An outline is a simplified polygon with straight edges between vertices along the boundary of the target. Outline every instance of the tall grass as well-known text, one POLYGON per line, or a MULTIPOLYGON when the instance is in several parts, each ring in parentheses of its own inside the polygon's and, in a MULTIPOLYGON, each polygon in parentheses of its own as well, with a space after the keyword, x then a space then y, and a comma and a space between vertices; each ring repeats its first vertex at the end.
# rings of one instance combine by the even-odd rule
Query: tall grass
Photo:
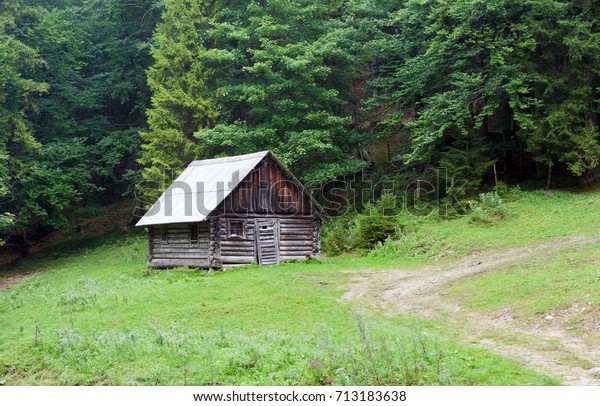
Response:
POLYGON ((66 327, 49 331, 38 331, 29 344, 29 354, 21 363, 0 365, 2 375, 12 383, 33 384, 92 385, 453 385, 496 384, 554 384, 558 382, 533 373, 522 371, 504 360, 473 350, 462 349, 422 331, 410 332, 403 328, 372 324, 358 318, 356 332, 341 338, 335 338, 332 328, 324 325, 317 334, 306 335, 272 331, 251 335, 239 329, 228 331, 220 330, 192 333, 183 326, 152 326, 104 331, 66 327), (484 374, 495 368, 497 373, 484 374))

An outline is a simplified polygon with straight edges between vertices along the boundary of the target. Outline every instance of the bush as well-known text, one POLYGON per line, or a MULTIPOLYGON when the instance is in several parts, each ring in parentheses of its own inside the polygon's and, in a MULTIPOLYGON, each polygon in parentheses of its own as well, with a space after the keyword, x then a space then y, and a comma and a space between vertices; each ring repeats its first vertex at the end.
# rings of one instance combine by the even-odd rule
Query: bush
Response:
POLYGON ((400 258, 419 257, 426 256, 438 251, 435 241, 431 235, 425 232, 416 232, 412 231, 405 233, 398 233, 382 243, 378 243, 372 251, 367 255, 377 258, 400 258))
POLYGON ((343 253, 347 253, 353 251, 356 247, 356 233, 355 216, 344 215, 334 219, 331 223, 325 224, 322 229, 321 243, 323 251, 332 255, 339 255, 343 253))
POLYGON ((322 232, 322 247, 325 252, 332 255, 337 255, 350 252, 359 249, 371 249, 379 242, 384 241, 401 229, 398 218, 396 215, 395 196, 390 194, 384 194, 376 204, 367 204, 362 214, 356 215, 347 215, 341 216, 335 219, 330 223, 324 225, 322 232))
POLYGON ((377 243, 382 242, 395 233, 400 227, 395 211, 395 196, 390 194, 384 194, 381 198, 375 205, 369 204, 365 207, 363 214, 359 215, 356 221, 356 243, 359 248, 370 249, 374 247, 377 243))
POLYGON ((500 180, 493 189, 503 200, 507 201, 511 201, 515 199, 521 191, 520 185, 511 186, 506 183, 500 180))
POLYGON ((437 213, 432 213, 427 216, 415 216, 408 214, 403 214, 398 217, 398 221, 401 225, 394 234, 389 236, 384 242, 377 243, 373 250, 369 252, 368 256, 379 258, 403 258, 428 256, 437 253, 443 248, 443 244, 437 241, 426 225, 436 223, 439 219, 437 213))
POLYGON ((475 223, 488 224, 494 224, 502 220, 506 217, 507 212, 505 204, 503 200, 495 190, 494 192, 483 193, 479 195, 479 201, 469 203, 470 209, 470 220, 475 223))

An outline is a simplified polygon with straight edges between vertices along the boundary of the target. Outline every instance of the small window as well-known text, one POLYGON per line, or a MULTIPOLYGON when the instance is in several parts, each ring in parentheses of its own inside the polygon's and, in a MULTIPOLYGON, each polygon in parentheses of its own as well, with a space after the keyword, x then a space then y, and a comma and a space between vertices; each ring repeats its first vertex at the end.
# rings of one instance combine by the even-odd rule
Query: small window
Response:
POLYGON ((198 234, 198 225, 197 223, 194 223, 190 224, 190 243, 196 245, 198 244, 198 239, 199 241, 198 234))
POLYGON ((245 222, 243 221, 238 221, 230 220, 229 222, 228 233, 228 237, 231 238, 245 238, 245 228, 244 226, 245 222))
POLYGON ((161 244, 165 245, 168 244, 168 227, 167 225, 163 225, 161 228, 161 244))

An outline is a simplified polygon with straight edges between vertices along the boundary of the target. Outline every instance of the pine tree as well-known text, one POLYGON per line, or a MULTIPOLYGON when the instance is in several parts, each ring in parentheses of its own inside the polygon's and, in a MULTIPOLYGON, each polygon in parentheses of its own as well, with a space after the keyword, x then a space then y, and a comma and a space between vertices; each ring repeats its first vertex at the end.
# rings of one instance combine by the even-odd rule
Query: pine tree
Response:
POLYGON ((142 134, 143 143, 143 153, 139 162, 147 166, 143 176, 147 181, 158 182, 159 188, 165 188, 171 179, 172 174, 180 171, 192 160, 202 153, 193 135, 198 131, 211 125, 217 116, 217 111, 206 83, 212 73, 203 63, 204 57, 208 51, 204 46, 206 32, 210 30, 210 16, 213 9, 206 0, 166 0, 161 23, 157 26, 152 53, 154 63, 148 72, 148 82, 152 93, 151 106, 147 113, 150 130, 142 134))
POLYGON ((356 171, 365 165, 363 161, 347 159, 359 143, 361 135, 352 129, 348 106, 353 100, 350 79, 354 68, 349 42, 342 23, 331 17, 339 10, 341 2, 296 0, 272 0, 261 2, 227 1, 218 2, 196 1, 167 1, 162 23, 156 32, 154 52, 155 63, 149 72, 149 82, 153 93, 152 107, 148 112, 150 131, 144 135, 144 152, 141 162, 147 166, 146 179, 164 184, 169 178, 168 170, 180 171, 191 159, 246 153, 270 148, 297 173, 309 179, 327 180, 356 171))

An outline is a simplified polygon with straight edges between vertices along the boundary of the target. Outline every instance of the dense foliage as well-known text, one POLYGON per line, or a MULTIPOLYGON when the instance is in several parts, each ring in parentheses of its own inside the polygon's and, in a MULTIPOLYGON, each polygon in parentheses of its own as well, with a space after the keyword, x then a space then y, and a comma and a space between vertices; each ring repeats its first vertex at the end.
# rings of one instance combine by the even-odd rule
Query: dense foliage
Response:
POLYGON ((17 1, 9 1, 0 3, 0 231, 12 228, 15 224, 16 216, 21 209, 16 201, 15 190, 21 184, 31 178, 35 166, 34 157, 40 154, 41 146, 34 136, 32 125, 27 117, 28 113, 37 109, 36 97, 48 92, 48 84, 38 82, 26 77, 32 72, 45 66, 44 60, 40 58, 36 51, 19 40, 13 33, 16 25, 16 20, 22 14, 17 1))
POLYGON ((67 214, 78 217, 131 191, 143 165, 143 178, 164 185, 193 159, 271 149, 305 181, 326 182, 371 167, 379 178, 425 176, 444 167, 451 181, 445 186, 463 183, 462 192, 475 195, 483 182, 545 178, 549 188, 554 174, 586 179, 597 173, 600 156, 600 3, 587 0, 270 0, 126 0, 4 0, 0 6, 0 230, 28 230, 33 226, 55 228, 65 224, 67 214), (372 158, 385 149, 387 159, 372 158))
POLYGON ((361 136, 351 128, 350 112, 347 108, 353 98, 350 78, 356 69, 350 50, 351 46, 343 23, 333 17, 339 8, 330 1, 310 1, 306 0, 257 2, 184 0, 166 0, 162 22, 157 29, 153 54, 155 61, 149 72, 149 84, 153 92, 152 107, 148 113, 150 131, 144 135, 143 163, 149 165, 146 175, 149 180, 161 181, 169 177, 169 170, 179 171, 193 158, 253 152, 260 149, 270 149, 300 174, 305 173, 311 179, 326 180, 355 172, 365 166, 364 162, 347 159, 361 136))
POLYGON ((600 3, 583 0, 564 1, 542 0, 504 0, 492 2, 481 0, 447 1, 434 0, 420 1, 409 0, 380 21, 384 32, 375 42, 382 73, 373 83, 383 92, 378 104, 399 108, 382 124, 396 127, 408 113, 415 117, 406 126, 413 146, 405 157, 408 162, 432 161, 450 169, 452 173, 477 183, 496 161, 502 163, 504 171, 508 170, 514 154, 527 152, 538 162, 546 166, 550 176, 552 166, 561 163, 576 177, 597 166, 600 157, 599 138, 598 92, 600 84, 600 3))
POLYGON ((0 230, 26 238, 27 231, 57 228, 66 224, 68 215, 75 217, 93 212, 103 203, 114 201, 129 190, 138 170, 136 160, 140 146, 139 130, 146 126, 144 112, 149 96, 145 82, 145 68, 150 64, 150 56, 145 44, 152 34, 159 12, 153 8, 154 1, 146 0, 125 1, 115 0, 55 0, 42 2, 31 0, 7 0, 0 4, 0 211, 0 230))

